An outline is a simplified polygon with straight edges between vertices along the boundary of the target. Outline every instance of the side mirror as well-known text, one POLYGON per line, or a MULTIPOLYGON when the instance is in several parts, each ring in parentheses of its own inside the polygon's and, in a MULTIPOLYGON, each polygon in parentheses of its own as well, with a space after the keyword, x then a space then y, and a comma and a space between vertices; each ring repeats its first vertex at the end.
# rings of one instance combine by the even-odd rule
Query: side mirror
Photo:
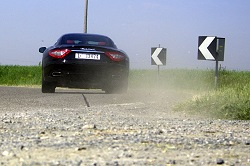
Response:
POLYGON ((46 49, 46 47, 40 47, 39 50, 40 53, 44 53, 44 52, 46 49))

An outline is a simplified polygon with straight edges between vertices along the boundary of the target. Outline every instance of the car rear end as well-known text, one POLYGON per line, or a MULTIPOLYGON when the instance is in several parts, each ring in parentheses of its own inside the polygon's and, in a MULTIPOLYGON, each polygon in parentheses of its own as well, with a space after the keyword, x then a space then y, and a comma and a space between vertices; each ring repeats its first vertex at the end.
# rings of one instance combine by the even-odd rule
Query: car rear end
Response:
POLYGON ((126 83, 128 78, 129 66, 129 62, 128 58, 124 52, 108 48, 99 47, 62 47, 52 49, 48 52, 49 56, 44 57, 43 66, 44 73, 43 71, 45 81, 50 82, 54 82, 56 86, 62 87, 83 88, 87 88, 102 89, 106 91, 113 91, 112 87, 116 86, 117 88, 127 86, 126 83))
POLYGON ((87 89, 101 89, 108 93, 122 92, 127 90, 128 85, 129 63, 129 59, 125 52, 118 50, 112 40, 106 36, 86 34, 66 34, 61 37, 54 46, 46 49, 45 47, 38 50, 43 53, 43 79, 42 92, 55 92, 55 88, 58 87, 84 88, 87 89))

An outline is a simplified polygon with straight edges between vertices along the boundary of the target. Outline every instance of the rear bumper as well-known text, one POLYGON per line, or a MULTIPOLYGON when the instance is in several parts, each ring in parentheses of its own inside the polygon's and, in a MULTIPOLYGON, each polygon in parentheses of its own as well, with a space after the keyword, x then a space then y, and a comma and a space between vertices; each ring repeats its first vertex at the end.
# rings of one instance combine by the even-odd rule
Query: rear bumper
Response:
POLYGON ((44 81, 49 82, 53 82, 59 87, 85 88, 98 88, 102 89, 108 86, 114 82, 120 82, 128 79, 129 70, 128 66, 127 66, 123 64, 108 63, 100 64, 86 64, 82 63, 78 64, 74 63, 70 64, 60 63, 52 63, 45 66, 43 66, 43 77, 44 81))

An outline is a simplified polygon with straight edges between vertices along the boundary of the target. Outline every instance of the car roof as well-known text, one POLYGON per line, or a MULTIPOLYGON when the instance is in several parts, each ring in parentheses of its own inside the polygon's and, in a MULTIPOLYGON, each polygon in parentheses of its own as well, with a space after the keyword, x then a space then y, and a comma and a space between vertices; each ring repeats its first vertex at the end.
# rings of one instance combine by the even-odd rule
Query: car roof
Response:
POLYGON ((61 36, 71 35, 75 35, 88 36, 97 36, 108 37, 109 39, 109 37, 104 35, 98 34, 84 33, 67 33, 61 36))

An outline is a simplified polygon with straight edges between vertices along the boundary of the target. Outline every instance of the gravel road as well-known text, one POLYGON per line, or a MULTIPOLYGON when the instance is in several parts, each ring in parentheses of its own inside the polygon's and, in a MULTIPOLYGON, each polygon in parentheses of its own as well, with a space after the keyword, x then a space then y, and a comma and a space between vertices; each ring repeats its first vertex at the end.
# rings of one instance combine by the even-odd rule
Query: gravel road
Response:
POLYGON ((66 166, 83 166, 87 165, 94 166, 111 165, 109 166, 132 165, 140 166, 149 165, 161 166, 172 165, 227 165, 234 166, 241 165, 245 166, 250 165, 250 121, 233 121, 227 120, 211 119, 204 117, 195 117, 191 115, 172 111, 172 106, 188 98, 192 98, 192 94, 178 91, 168 90, 155 91, 131 90, 126 94, 118 95, 113 94, 107 95, 100 91, 96 91, 65 89, 56 90, 56 94, 42 94, 39 88, 11 87, 0 87, 0 165, 20 165, 27 166, 31 165, 66 166))

